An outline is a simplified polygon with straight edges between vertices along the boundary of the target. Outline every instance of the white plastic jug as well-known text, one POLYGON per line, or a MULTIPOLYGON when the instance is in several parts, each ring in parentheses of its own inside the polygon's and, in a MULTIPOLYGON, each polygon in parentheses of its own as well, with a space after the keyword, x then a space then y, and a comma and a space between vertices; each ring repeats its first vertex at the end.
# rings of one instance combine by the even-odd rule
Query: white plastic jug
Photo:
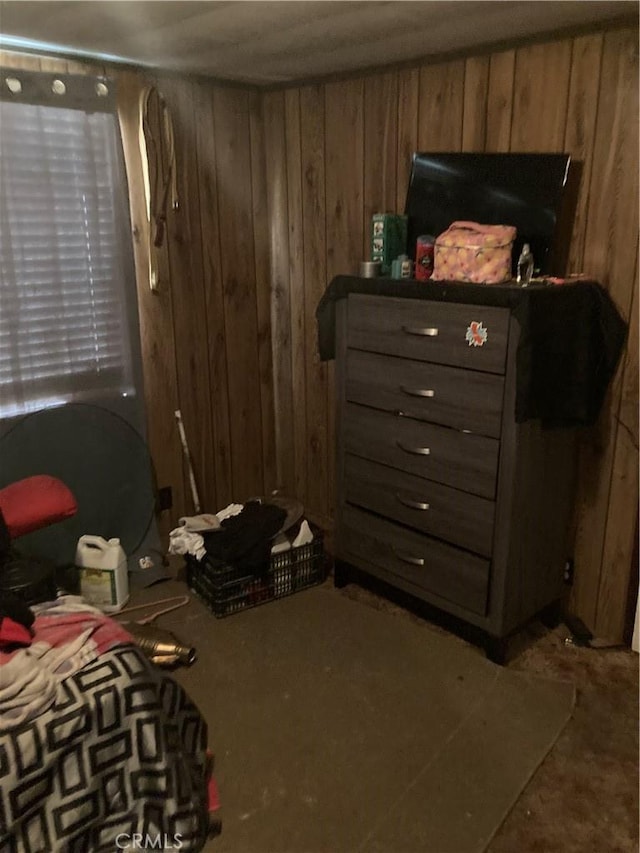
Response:
POLYGON ((87 602, 107 613, 117 612, 125 605, 129 598, 127 566, 127 558, 118 538, 106 540, 100 536, 84 535, 78 541, 76 553, 76 565, 80 570, 80 586, 81 594, 87 602))

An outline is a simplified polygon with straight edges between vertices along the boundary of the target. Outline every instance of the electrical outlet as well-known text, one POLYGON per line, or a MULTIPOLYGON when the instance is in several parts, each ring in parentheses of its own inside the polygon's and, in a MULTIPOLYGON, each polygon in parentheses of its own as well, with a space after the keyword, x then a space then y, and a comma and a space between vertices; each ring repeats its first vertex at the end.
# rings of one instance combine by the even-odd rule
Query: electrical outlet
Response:
POLYGON ((565 564, 564 571, 564 583, 568 585, 572 585, 574 577, 574 562, 572 558, 568 558, 565 564))
POLYGON ((173 504, 172 497, 172 488, 168 485, 167 487, 158 488, 157 502, 159 511, 163 511, 171 509, 173 504))

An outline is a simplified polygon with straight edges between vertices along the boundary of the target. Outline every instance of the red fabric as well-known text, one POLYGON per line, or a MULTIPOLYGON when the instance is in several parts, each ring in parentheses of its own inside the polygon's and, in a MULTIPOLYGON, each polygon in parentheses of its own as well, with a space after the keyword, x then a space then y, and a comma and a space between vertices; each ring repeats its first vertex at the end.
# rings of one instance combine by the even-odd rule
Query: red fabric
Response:
POLYGON ((214 761, 214 756, 210 749, 206 750, 207 765, 206 769, 207 777, 208 809, 210 813, 218 811, 220 808, 220 803, 218 787, 213 771, 214 761))
MULTIPOLYGON (((95 656, 101 655, 118 645, 134 644, 135 642, 130 633, 124 627, 107 615, 84 611, 47 615, 47 609, 36 615, 29 641, 42 643, 51 648, 61 648, 72 643, 83 632, 91 629, 90 635, 85 642, 85 647, 90 646, 96 652, 95 656)), ((0 649, 0 667, 8 662, 15 652, 0 649)), ((14 621, 6 617, 2 621, 2 625, 14 621)))
POLYGON ((32 641, 32 635, 28 628, 16 622, 9 617, 4 617, 0 619, 0 647, 17 645, 24 646, 29 646, 32 641))
POLYGON ((220 801, 217 783, 213 775, 211 775, 208 780, 208 812, 214 812, 220 810, 220 801))
POLYGON ((48 475, 36 475, 18 481, 0 489, 0 508, 12 539, 73 516, 77 511, 77 504, 74 496, 68 487, 59 479, 48 475))

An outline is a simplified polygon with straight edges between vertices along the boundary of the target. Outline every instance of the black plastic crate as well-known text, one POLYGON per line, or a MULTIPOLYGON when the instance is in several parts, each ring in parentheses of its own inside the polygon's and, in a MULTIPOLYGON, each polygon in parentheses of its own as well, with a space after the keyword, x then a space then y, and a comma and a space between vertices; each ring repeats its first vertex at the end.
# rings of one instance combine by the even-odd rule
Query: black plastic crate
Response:
POLYGON ((269 565, 263 573, 251 574, 234 566, 214 561, 207 556, 201 561, 187 556, 187 581, 190 588, 207 606, 219 618, 289 595, 321 583, 326 577, 326 563, 323 545, 323 531, 310 524, 314 538, 312 542, 271 556, 269 565))

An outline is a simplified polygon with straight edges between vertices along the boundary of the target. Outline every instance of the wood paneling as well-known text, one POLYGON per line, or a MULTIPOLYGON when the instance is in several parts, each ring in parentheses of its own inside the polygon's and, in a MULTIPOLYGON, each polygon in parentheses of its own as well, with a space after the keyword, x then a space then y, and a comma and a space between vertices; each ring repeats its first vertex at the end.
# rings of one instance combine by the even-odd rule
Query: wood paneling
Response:
POLYGON ((307 482, 306 449, 306 383, 305 360, 305 309, 303 220, 302 207, 302 191, 303 177, 301 162, 300 92, 296 89, 285 91, 286 164, 287 172, 289 243, 289 286, 293 423, 294 493, 302 500, 306 500, 307 482))
POLYGON ((398 96, 397 109, 398 115, 397 174, 397 189, 396 212, 404 209, 410 175, 412 154, 418 150, 418 139, 419 87, 420 73, 418 68, 411 68, 398 71, 398 96))
MULTIPOLYGON (((333 363, 328 363, 328 394, 316 357, 312 314, 326 282, 339 273, 354 273, 363 253, 367 258, 370 214, 395 200, 395 211, 403 210, 411 155, 414 150, 567 151, 582 164, 582 178, 570 252, 570 272, 590 272, 607 288, 626 319, 636 319, 631 304, 638 287, 636 273, 638 164, 637 159, 637 34, 634 29, 614 28, 589 35, 519 47, 461 60, 433 63, 300 89, 300 113, 295 113, 296 131, 286 126, 289 118, 281 107, 272 108, 284 95, 272 92, 262 98, 273 139, 296 139, 300 121, 301 161, 288 159, 287 179, 295 187, 278 189, 278 171, 266 169, 272 195, 284 195, 272 223, 271 245, 289 261, 281 238, 292 225, 278 217, 287 216, 299 187, 296 168, 302 172, 306 383, 306 453, 313 446, 313 470, 322 467, 328 474, 319 482, 308 472, 306 502, 310 511, 331 519, 334 499, 333 363), (321 429, 328 417, 327 444, 315 443, 321 429)), ((631 337, 596 430, 584 431, 576 509, 575 580, 570 606, 595 631, 620 640, 631 564, 637 502, 637 429, 630 414, 637 408, 637 337, 631 337)), ((276 342, 276 398, 291 399, 292 379, 281 389, 276 342)))
MULTIPOLYGON (((398 84, 397 73, 378 75, 366 78, 364 82, 364 198, 363 223, 369 223, 374 213, 392 212, 396 210, 396 193, 398 150, 397 117, 398 84), (375 164, 375 168, 371 168, 368 164, 375 164)), ((363 235, 362 258, 368 258, 370 253, 370 230, 364 227, 363 235)))
POLYGON ((277 92, 264 96, 263 103, 265 130, 265 158, 267 175, 271 283, 271 310, 275 420, 276 460, 278 486, 293 495, 295 482, 294 463, 293 391, 291 357, 289 268, 289 244, 287 162, 284 93, 277 92))
POLYGON ((200 195, 200 213, 202 240, 202 271, 205 302, 204 318, 206 323, 208 346, 209 392, 212 409, 212 448, 216 490, 216 506, 224 506, 233 500, 233 480, 231 466, 231 431, 230 422, 226 341, 221 261, 217 181, 216 138, 213 114, 213 105, 209 86, 203 85, 195 89, 195 112, 197 117, 196 136, 196 145, 198 152, 198 172, 200 195))
POLYGON ((149 230, 143 184, 141 155, 138 138, 140 93, 142 81, 134 72, 122 72, 118 82, 119 112, 129 189, 131 223, 134 237, 134 258, 136 273, 148 440, 157 486, 173 488, 173 506, 171 510, 160 515, 160 531, 165 537, 186 508, 185 499, 185 477, 181 447, 174 414, 179 405, 177 371, 176 366, 172 292, 169 285, 166 243, 156 254, 159 276, 158 290, 151 292, 149 280, 149 230))
MULTIPOLYGON (((325 92, 326 216, 327 240, 327 274, 329 278, 343 271, 356 273, 362 256, 363 236, 364 126, 363 79, 327 84, 325 92)), ((369 168, 378 169, 378 162, 367 163, 369 168)))
POLYGON ((328 441, 328 395, 327 364, 319 359, 315 329, 315 309, 326 287, 325 176, 325 121, 324 86, 304 87, 300 92, 301 149, 304 268, 305 319, 306 324, 305 351, 307 421, 307 493, 306 504, 324 525, 328 517, 328 461, 331 457, 328 441))
POLYGON ((475 152, 484 150, 486 142, 487 119, 488 83, 490 64, 489 56, 480 57, 470 57, 465 63, 463 106, 462 150, 475 152))
POLYGON ((453 62, 425 65, 420 71, 418 142, 419 148, 424 151, 460 151, 462 143, 462 127, 464 96, 464 72, 465 64, 462 59, 453 62))
MULTIPOLYGON (((363 244, 365 225, 363 220, 364 138, 364 107, 363 100, 364 80, 357 79, 327 85, 325 89, 325 140, 326 242, 327 254, 326 271, 328 280, 340 272, 357 272, 363 244)), ((334 518, 335 492, 335 466, 334 462, 335 434, 335 394, 334 365, 331 361, 328 368, 328 443, 330 456, 327 461, 328 513, 330 518, 334 518)), ((377 163, 369 163, 368 168, 377 168, 377 163)))
POLYGON ((603 34, 598 34, 574 39, 564 146, 564 150, 580 163, 582 171, 580 189, 576 208, 569 260, 570 269, 578 270, 583 268, 584 246, 588 198, 592 172, 595 129, 598 106, 598 93, 603 42, 603 34))
MULTIPOLYGON (((192 508, 173 411, 181 408, 203 510, 212 511, 230 502, 263 493, 274 464, 272 381, 267 285, 266 190, 262 158, 261 109, 249 93, 162 75, 153 81, 166 99, 172 115, 176 145, 178 208, 168 212, 166 242, 159 255, 160 287, 152 293, 148 286, 144 238, 137 265, 150 446, 158 472, 158 486, 171 486, 175 497, 171 522, 192 508)), ((121 76, 121 91, 130 101, 129 124, 123 135, 131 156, 130 191, 132 208, 139 206, 138 168, 136 103, 140 88, 146 81, 138 75, 121 76)), ((145 233, 145 222, 140 222, 140 233, 145 233)))
MULTIPOLYGON (((636 34, 629 31, 613 31, 605 34, 602 58, 592 166, 584 243, 584 268, 605 285, 625 320, 636 323, 638 318, 631 315, 631 306, 637 286, 636 260, 638 233, 638 61, 636 34)), ((620 466, 629 453, 624 449, 629 439, 628 427, 620 425, 618 414, 623 391, 624 364, 632 356, 629 350, 635 340, 631 337, 609 392, 607 402, 596 429, 584 436, 582 444, 575 551, 576 582, 572 592, 572 606, 591 627, 614 639, 620 639, 624 615, 599 601, 599 592, 628 585, 633 531, 629 531, 627 514, 619 512, 617 491, 626 480, 630 486, 627 497, 637 508, 637 489, 634 494, 632 471, 621 480, 620 466), (623 555, 617 547, 612 561, 612 542, 627 542, 628 553, 623 555)), ((635 451, 637 470, 637 441, 635 451)))
POLYGON ((516 51, 512 125, 510 137, 510 151, 534 152, 539 151, 562 152, 566 122, 572 47, 572 42, 568 40, 524 47, 516 51))
POLYGON ((514 81, 516 50, 509 50, 490 55, 489 79, 488 83, 487 102, 486 149, 489 152, 505 152, 510 150, 512 126, 514 81))
POLYGON ((216 138, 216 157, 220 246, 224 302, 231 446, 232 481, 235 499, 241 501, 264 491, 260 385, 252 199, 248 93, 228 88, 214 87, 213 92, 214 123, 216 138))
MULTIPOLYGON (((207 322, 201 247, 202 243, 200 212, 200 185, 197 162, 196 127, 193 86, 185 81, 171 77, 156 79, 154 83, 165 99, 172 117, 176 156, 175 168, 178 205, 174 210, 170 198, 167 206, 166 239, 169 262, 168 279, 172 293, 176 367, 178 378, 178 401, 189 445, 201 508, 216 505, 215 473, 213 451, 207 322), (188 377, 198 377, 196 394, 188 377)), ((187 481, 185 488, 187 515, 194 512, 193 498, 187 481)), ((163 141, 164 136, 161 132, 157 137, 163 141)))
POLYGON ((623 635, 625 624, 625 613, 630 592, 635 598, 636 591, 630 589, 630 578, 626 569, 629 553, 633 554, 638 512, 638 290, 636 286, 633 297, 629 338, 623 370, 620 404, 618 411, 616 437, 604 535, 603 552, 596 605, 595 630, 598 635, 618 639, 623 635))
POLYGON ((264 120, 260 95, 256 91, 249 93, 249 111, 251 146, 251 167, 256 295, 259 373, 260 377, 260 399, 262 419, 263 471, 265 495, 274 490, 277 484, 274 405, 272 371, 272 341, 271 337, 269 231, 265 153, 264 120))
MULTIPOLYGON (((149 417, 149 431, 155 465, 171 463, 173 469, 157 482, 174 490, 174 518, 192 509, 172 410, 181 408, 203 509, 209 511, 275 487, 276 460, 274 434, 270 304, 268 264, 267 192, 264 163, 264 133, 261 103, 254 93, 160 74, 154 81, 170 106, 176 142, 178 208, 168 213, 166 245, 158 292, 149 291, 144 256, 137 265, 142 329, 153 316, 157 321, 142 338, 148 406, 160 416, 149 417), (162 430, 163 441, 153 437, 162 430), (151 374, 148 365, 159 364, 151 374)), ((121 76, 121 90, 129 88, 132 114, 125 138, 135 159, 135 102, 144 78, 131 73, 128 78, 121 76)), ((132 207, 139 203, 139 188, 131 188, 132 207)), ((137 181, 137 165, 133 162, 131 173, 137 181)))

